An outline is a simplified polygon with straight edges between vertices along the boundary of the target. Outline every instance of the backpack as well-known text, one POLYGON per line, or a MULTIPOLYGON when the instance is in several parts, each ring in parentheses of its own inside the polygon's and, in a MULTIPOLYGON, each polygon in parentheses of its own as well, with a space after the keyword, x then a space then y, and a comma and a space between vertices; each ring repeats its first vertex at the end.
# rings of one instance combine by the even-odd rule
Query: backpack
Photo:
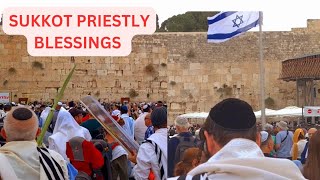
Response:
MULTIPOLYGON (((72 161, 84 161, 83 149, 82 146, 84 139, 85 138, 79 137, 74 137, 69 140, 69 144, 72 150, 73 156, 74 156, 74 160, 70 160, 72 164, 72 161)), ((92 165, 90 163, 89 165, 92 171, 92 177, 85 172, 79 171, 78 169, 78 173, 75 179, 78 180, 85 180, 100 179, 104 179, 104 176, 101 170, 102 169, 94 169, 90 166, 92 165)))
POLYGON ((101 152, 104 158, 104 164, 102 168, 98 170, 96 170, 93 172, 97 175, 105 177, 104 178, 104 180, 112 180, 111 164, 112 154, 112 150, 111 145, 104 141, 105 140, 99 139, 94 139, 92 141, 97 149, 101 152))
POLYGON ((175 164, 181 161, 183 156, 184 151, 190 148, 195 147, 196 147, 197 143, 196 145, 196 138, 192 137, 194 136, 187 137, 177 136, 178 140, 179 138, 179 143, 177 147, 175 153, 175 157, 174 155, 175 159, 174 160, 175 164))

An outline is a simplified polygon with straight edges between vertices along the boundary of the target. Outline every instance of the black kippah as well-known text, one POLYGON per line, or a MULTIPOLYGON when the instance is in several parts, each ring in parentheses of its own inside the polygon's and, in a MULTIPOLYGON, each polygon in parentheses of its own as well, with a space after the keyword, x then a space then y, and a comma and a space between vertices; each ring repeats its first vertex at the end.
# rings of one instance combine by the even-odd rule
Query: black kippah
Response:
POLYGON ((15 109, 12 113, 13 118, 15 118, 17 120, 27 120, 31 118, 32 118, 33 114, 32 113, 29 109, 25 108, 17 108, 19 109, 15 109))
POLYGON ((235 130, 247 130, 255 126, 256 122, 256 118, 252 108, 248 103, 242 100, 234 98, 229 98, 222 101, 217 104, 210 110, 209 117, 217 124, 226 129, 235 130))

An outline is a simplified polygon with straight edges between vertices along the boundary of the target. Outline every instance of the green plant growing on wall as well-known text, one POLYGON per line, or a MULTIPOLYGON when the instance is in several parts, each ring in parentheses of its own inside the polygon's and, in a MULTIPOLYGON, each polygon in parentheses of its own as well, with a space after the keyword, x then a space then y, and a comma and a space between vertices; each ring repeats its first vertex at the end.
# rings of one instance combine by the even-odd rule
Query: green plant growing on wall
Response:
POLYGON ((175 84, 176 86, 176 82, 174 81, 170 81, 170 85, 174 86, 175 84))
POLYGON ((217 89, 217 92, 220 93, 220 98, 223 98, 225 96, 231 96, 232 94, 232 87, 227 86, 229 85, 223 84, 223 86, 217 89))
POLYGON ((16 69, 12 67, 8 69, 9 74, 12 74, 10 75, 15 74, 16 74, 16 69))
POLYGON ((6 80, 3 82, 3 86, 6 86, 8 84, 8 80, 6 80))
POLYGON ((275 106, 275 102, 273 98, 269 97, 265 99, 265 104, 267 108, 273 108, 275 106))
POLYGON ((165 63, 161 63, 162 68, 163 67, 166 67, 168 65, 165 63))
POLYGON ((94 95, 97 97, 101 96, 100 95, 100 91, 97 91, 94 95))
POLYGON ((38 61, 34 61, 32 64, 32 66, 33 68, 43 70, 44 68, 42 63, 38 61))
POLYGON ((194 58, 195 57, 195 53, 191 48, 187 53, 186 57, 189 58, 194 58))
POLYGON ((132 98, 139 96, 139 95, 134 89, 130 89, 129 93, 129 97, 132 98))
POLYGON ((151 74, 155 73, 156 70, 155 69, 153 65, 151 64, 147 64, 149 65, 145 66, 145 69, 144 69, 146 73, 151 74))

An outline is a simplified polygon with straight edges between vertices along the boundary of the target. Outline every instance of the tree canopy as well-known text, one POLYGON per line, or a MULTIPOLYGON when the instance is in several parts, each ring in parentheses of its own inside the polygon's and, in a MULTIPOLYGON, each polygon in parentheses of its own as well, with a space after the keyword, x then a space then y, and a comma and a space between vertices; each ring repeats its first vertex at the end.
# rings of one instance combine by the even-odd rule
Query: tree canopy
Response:
MULTIPOLYGON (((157 32, 205 32, 208 30, 207 17, 211 17, 220 12, 213 12, 215 11, 209 12, 210 11, 206 12, 187 12, 183 14, 173 16, 164 21, 159 29, 157 29, 157 32)), ((157 27, 159 27, 158 20, 157 22, 157 27)))

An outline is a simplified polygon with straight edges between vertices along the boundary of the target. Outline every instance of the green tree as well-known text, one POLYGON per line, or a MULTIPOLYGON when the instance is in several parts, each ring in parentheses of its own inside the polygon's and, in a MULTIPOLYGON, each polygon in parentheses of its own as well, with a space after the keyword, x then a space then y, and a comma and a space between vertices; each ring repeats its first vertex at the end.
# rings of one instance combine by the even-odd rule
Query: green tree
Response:
POLYGON ((156 18, 156 32, 159 31, 159 27, 160 29, 159 24, 159 18, 157 13, 156 18))
POLYGON ((220 12, 186 12, 186 13, 178 15, 173 16, 169 18, 162 23, 160 28, 157 32, 205 32, 208 30, 207 17, 211 17, 220 12))

